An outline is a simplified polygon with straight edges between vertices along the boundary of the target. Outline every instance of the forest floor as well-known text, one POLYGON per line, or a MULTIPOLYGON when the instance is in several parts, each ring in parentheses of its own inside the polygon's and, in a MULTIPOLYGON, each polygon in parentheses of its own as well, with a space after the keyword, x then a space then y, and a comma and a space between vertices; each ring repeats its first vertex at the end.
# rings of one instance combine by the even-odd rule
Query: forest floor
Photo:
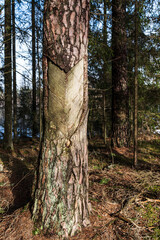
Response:
MULTIPOLYGON (((92 208, 90 215, 90 226, 84 229, 75 237, 70 238, 70 240, 132 240, 151 239, 160 240, 160 145, 160 137, 149 138, 139 140, 138 169, 133 169, 133 149, 122 148, 111 150, 100 141, 97 142, 92 140, 89 145, 89 198, 92 208)), ((1 143, 0 146, 0 236, 0 240, 35 240, 60 239, 55 237, 50 238, 43 235, 39 229, 35 229, 31 218, 31 214, 29 208, 29 202, 31 198, 31 192, 35 167, 36 165, 39 148, 39 144, 38 140, 34 140, 22 138, 18 143, 14 145, 14 152, 10 153, 3 150, 1 143)))

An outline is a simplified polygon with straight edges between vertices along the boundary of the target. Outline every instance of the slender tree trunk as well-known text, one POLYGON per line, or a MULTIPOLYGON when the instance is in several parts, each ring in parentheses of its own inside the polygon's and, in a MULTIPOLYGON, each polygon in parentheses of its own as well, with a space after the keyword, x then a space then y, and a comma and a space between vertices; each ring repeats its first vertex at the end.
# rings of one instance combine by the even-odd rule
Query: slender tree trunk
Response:
POLYGON ((106 15, 107 11, 107 7, 106 0, 104 0, 104 11, 103 26, 103 39, 104 45, 107 45, 107 13, 106 15))
POLYGON ((13 61, 13 112, 14 120, 13 124, 14 136, 15 140, 17 137, 17 92, 16 75, 16 39, 15 22, 15 0, 12 0, 12 46, 13 46, 12 50, 13 54, 12 53, 13 61))
POLYGON ((89 21, 88 17, 89 7, 89 0, 77 1, 50 0, 45 2, 44 11, 44 55, 43 59, 44 79, 44 133, 42 143, 37 176, 37 184, 35 194, 33 214, 33 218, 35 222, 51 233, 58 233, 61 239, 68 238, 69 235, 73 235, 89 223, 88 218, 88 177, 87 173, 88 165, 87 136, 88 95, 87 72, 87 56, 88 34, 88 27, 89 21))
POLYGON ((106 144, 106 137, 107 139, 106 132, 107 128, 106 123, 106 91, 103 91, 103 114, 104 128, 104 144, 106 144))
MULTIPOLYGON (((106 52, 107 46, 107 13, 106 15, 107 9, 106 0, 104 0, 104 11, 103 28, 103 42, 105 50, 106 52)), ((106 95, 105 97, 106 92, 104 90, 103 95, 103 132, 104 142, 106 145, 106 95)), ((104 60, 103 67, 103 80, 105 84, 103 85, 108 87, 107 70, 108 66, 107 65, 106 56, 105 58, 106 54, 104 54, 104 57, 103 62, 104 60)))
POLYGON ((138 112, 138 2, 139 1, 135 0, 135 69, 134 86, 134 166, 137 167, 138 161, 137 161, 138 143, 138 126, 137 122, 138 112))
POLYGON ((128 146, 129 142, 129 129, 128 108, 129 100, 128 93, 128 89, 127 66, 127 59, 126 40, 125 17, 125 0, 113 0, 112 3, 112 48, 113 52, 112 69, 112 122, 112 145, 117 147, 128 146))
POLYGON ((12 77, 11 70, 12 72, 11 63, 11 0, 6 0, 5 3, 5 47, 5 67, 4 71, 5 87, 5 119, 4 144, 4 148, 13 150, 12 131, 12 77))
POLYGON ((40 141, 41 143, 42 137, 42 101, 41 86, 41 80, 40 67, 40 63, 39 48, 39 34, 38 23, 37 26, 37 55, 38 63, 37 61, 38 67, 38 71, 39 87, 39 127, 40 141))
POLYGON ((36 136, 37 130, 37 126, 36 128, 37 123, 37 119, 36 106, 36 66, 35 49, 35 0, 32 0, 32 89, 33 93, 32 106, 33 123, 32 130, 32 135, 33 137, 36 136))

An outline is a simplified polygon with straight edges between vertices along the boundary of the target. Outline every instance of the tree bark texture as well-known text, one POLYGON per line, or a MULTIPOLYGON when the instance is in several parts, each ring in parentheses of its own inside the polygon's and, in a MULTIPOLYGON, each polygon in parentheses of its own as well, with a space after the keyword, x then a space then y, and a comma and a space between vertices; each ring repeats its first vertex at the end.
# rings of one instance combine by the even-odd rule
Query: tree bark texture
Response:
POLYGON ((127 65, 127 57, 126 40, 125 17, 125 0, 113 0, 112 3, 112 48, 113 52, 112 67, 112 145, 119 147, 124 146, 128 146, 129 140, 129 133, 128 104, 128 97, 129 99, 128 90, 127 65))
POLYGON ((44 55, 43 59, 44 77, 44 131, 39 162, 39 167, 37 175, 37 182, 33 212, 33 218, 35 222, 51 233, 58 233, 61 239, 66 238, 70 235, 74 235, 76 232, 80 231, 82 226, 86 226, 89 222, 88 217, 89 212, 88 207, 88 177, 87 173, 88 167, 87 130, 88 102, 87 56, 88 34, 88 27, 89 21, 88 17, 89 7, 89 0, 84 0, 80 1, 74 0, 67 1, 61 0, 60 1, 52 0, 45 2, 44 13, 44 55))
POLYGON ((13 125, 14 137, 16 140, 17 136, 17 91, 16 74, 16 39, 15 22, 15 0, 12 0, 12 47, 13 45, 12 50, 13 67, 13 108, 14 118, 13 125))
POLYGON ((41 88, 42 86, 41 73, 40 62, 39 47, 39 36, 40 38, 38 25, 37 23, 37 58, 38 72, 39 88, 39 127, 40 143, 42 139, 42 95, 41 90, 42 92, 41 88))
POLYGON ((138 2, 139 1, 135 0, 135 68, 134 85, 134 166, 137 167, 138 163, 138 130, 138 2))
POLYGON ((5 67, 4 71, 5 89, 5 126, 4 141, 4 145, 5 149, 9 149, 11 150, 13 149, 12 134, 12 79, 11 70, 12 72, 11 63, 11 0, 6 0, 5 3, 5 40, 4 38, 5 44, 5 67))
POLYGON ((36 136, 37 130, 37 120, 36 103, 36 64, 35 49, 36 45, 35 47, 35 0, 32 0, 32 90, 33 94, 32 99, 32 116, 33 122, 32 131, 32 135, 33 137, 36 136))

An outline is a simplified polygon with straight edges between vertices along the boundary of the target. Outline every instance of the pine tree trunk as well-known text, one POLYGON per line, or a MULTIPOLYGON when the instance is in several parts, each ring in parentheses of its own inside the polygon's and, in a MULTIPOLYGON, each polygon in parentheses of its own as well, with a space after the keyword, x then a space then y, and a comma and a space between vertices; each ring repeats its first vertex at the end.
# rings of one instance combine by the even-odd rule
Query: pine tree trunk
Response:
POLYGON ((127 63, 127 59, 126 40, 125 17, 125 0, 113 0, 112 3, 112 48, 113 52, 112 69, 112 122, 112 145, 117 147, 128 146, 129 142, 129 124, 128 109, 129 99, 128 92, 127 63))
POLYGON ((12 53, 13 61, 13 108, 14 120, 13 124, 14 138, 15 140, 17 137, 17 92, 16 75, 16 39, 15 22, 15 0, 12 0, 12 46, 13 46, 12 50, 13 54, 12 53))
POLYGON ((38 23, 37 25, 37 58, 38 72, 39 88, 39 127, 40 141, 41 143, 42 137, 42 100, 41 87, 42 83, 41 85, 41 79, 40 66, 40 62, 39 47, 39 36, 40 38, 39 34, 38 23))
POLYGON ((37 121, 36 104, 36 66, 35 49, 35 0, 32 0, 32 89, 33 93, 32 100, 32 117, 33 121, 32 132, 32 136, 35 137, 37 133, 37 129, 36 124, 37 126, 37 121))
MULTIPOLYGON (((107 48, 107 17, 106 13, 107 11, 106 0, 104 0, 104 11, 103 28, 103 41, 105 52, 107 48)), ((106 93, 104 90, 103 95, 103 134, 104 142, 106 145, 106 95, 105 97, 106 93)), ((107 73, 108 67, 106 59, 106 54, 104 54, 103 65, 103 70, 102 68, 103 74, 103 82, 105 83, 104 86, 106 86, 108 89, 108 84, 107 73)))
POLYGON ((44 55, 43 59, 44 79, 44 131, 39 162, 39 168, 37 174, 37 183, 34 202, 33 217, 34 221, 52 234, 56 233, 63 239, 80 231, 82 226, 86 226, 89 222, 88 217, 89 212, 88 207, 88 177, 87 173, 88 167, 87 134, 88 98, 87 67, 88 24, 89 0, 77 1, 61 1, 52 0, 45 2, 44 13, 44 55))
POLYGON ((138 103, 137 105, 138 99, 138 4, 137 0, 135 0, 135 70, 134 87, 134 166, 137 167, 138 161, 137 157, 138 147, 138 123, 137 119, 138 111, 138 103))
POLYGON ((13 150, 12 133, 12 79, 11 70, 12 72, 11 63, 11 0, 6 0, 5 3, 5 47, 5 67, 4 71, 5 87, 5 124, 4 143, 4 148, 7 149, 13 150))
POLYGON ((107 45, 107 7, 106 0, 104 0, 104 6, 103 10, 104 12, 103 27, 103 40, 104 46, 107 45))
POLYGON ((106 91, 103 91, 103 121, 104 135, 103 133, 104 140, 104 144, 106 144, 106 139, 107 137, 106 132, 107 128, 106 123, 106 91))

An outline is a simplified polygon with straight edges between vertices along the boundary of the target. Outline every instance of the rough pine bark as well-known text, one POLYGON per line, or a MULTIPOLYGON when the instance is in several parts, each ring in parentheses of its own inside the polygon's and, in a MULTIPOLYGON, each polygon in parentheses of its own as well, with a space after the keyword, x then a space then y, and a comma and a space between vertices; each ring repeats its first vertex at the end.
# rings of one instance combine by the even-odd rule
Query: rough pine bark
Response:
POLYGON ((5 36, 4 40, 5 44, 5 66, 4 70, 5 90, 5 120, 4 139, 4 148, 12 150, 13 149, 12 132, 12 79, 11 70, 12 72, 11 65, 11 0, 6 0, 5 3, 5 36))
POLYGON ((37 182, 34 201, 33 216, 34 221, 46 231, 52 234, 56 233, 63 239, 80 231, 81 227, 89 224, 88 217, 89 212, 88 205, 88 177, 87 173, 88 165, 87 136, 88 94, 87 69, 88 22, 89 0, 85 0, 79 1, 75 0, 63 1, 50 0, 45 2, 44 11, 44 54, 43 58, 44 78, 44 131, 37 175, 37 182))
POLYGON ((112 67, 112 145, 117 147, 128 146, 129 142, 129 133, 128 104, 128 97, 129 99, 128 90, 127 64, 127 55, 126 40, 125 17, 125 0, 113 0, 112 3, 112 48, 113 52, 112 67))

